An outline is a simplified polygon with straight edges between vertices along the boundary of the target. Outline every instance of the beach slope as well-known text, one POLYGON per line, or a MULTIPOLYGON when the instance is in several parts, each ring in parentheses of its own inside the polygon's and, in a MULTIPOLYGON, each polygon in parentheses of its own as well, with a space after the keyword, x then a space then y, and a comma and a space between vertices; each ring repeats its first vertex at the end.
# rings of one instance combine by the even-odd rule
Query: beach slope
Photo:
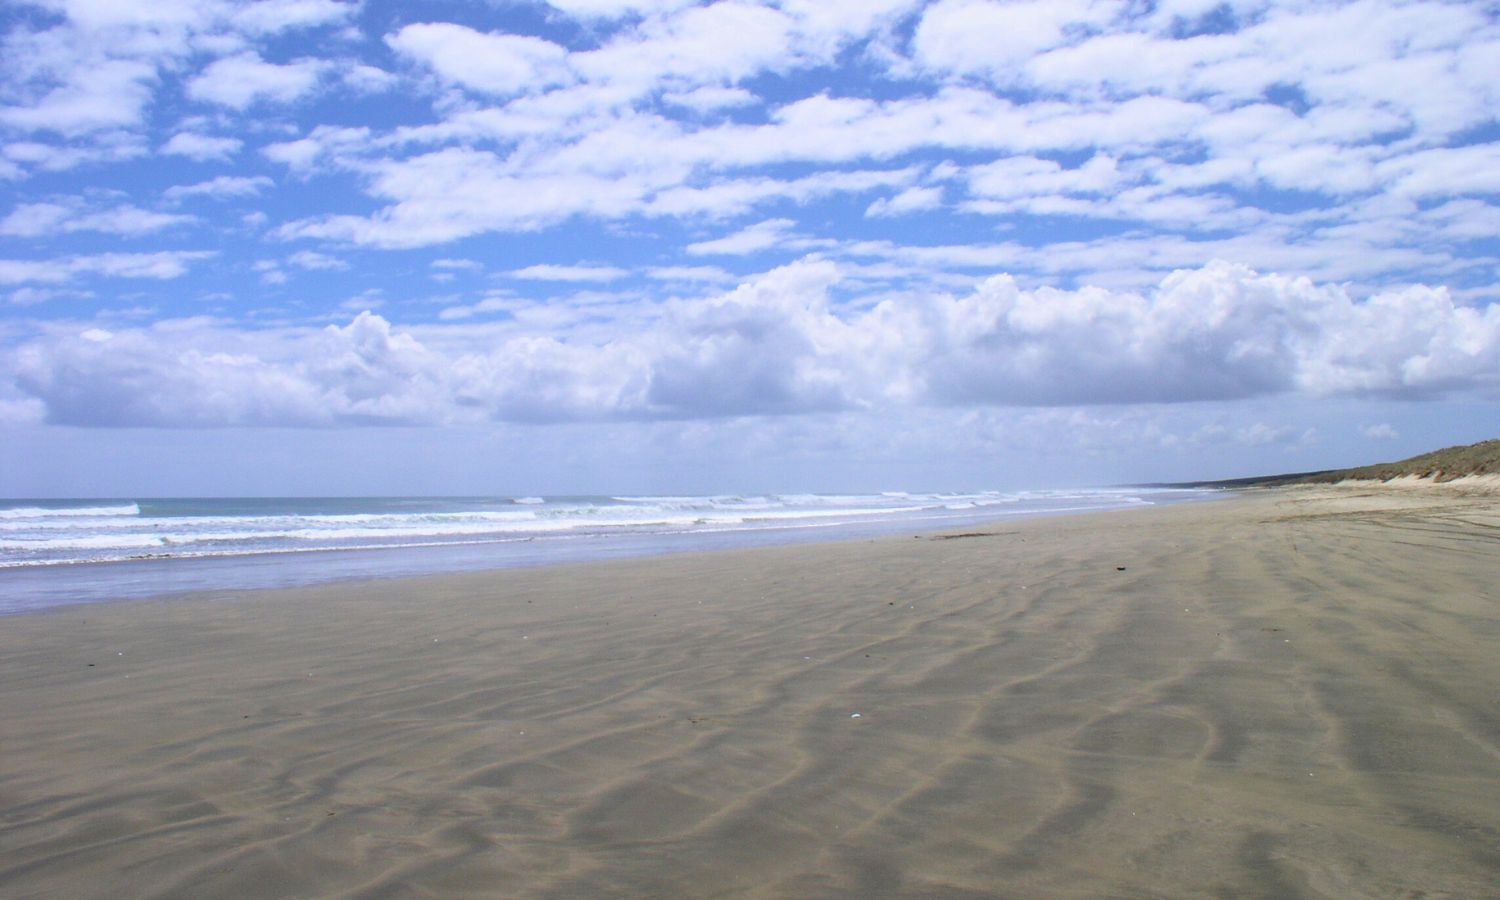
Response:
POLYGON ((1457 482, 1409 488, 1342 486, 1284 488, 1234 500, 993 524, 961 533, 67 608, 0 620, 0 894, 11 897, 395 896, 1186 897, 1492 896, 1500 892, 1500 502, 1457 482))

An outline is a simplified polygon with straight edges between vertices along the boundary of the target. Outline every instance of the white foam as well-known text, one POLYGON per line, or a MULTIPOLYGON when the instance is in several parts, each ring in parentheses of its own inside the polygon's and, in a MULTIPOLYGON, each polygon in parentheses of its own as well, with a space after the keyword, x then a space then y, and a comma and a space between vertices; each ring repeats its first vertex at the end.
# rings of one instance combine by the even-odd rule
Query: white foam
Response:
POLYGON ((77 507, 39 507, 31 506, 0 509, 0 519, 29 519, 59 517, 96 517, 137 516, 140 512, 139 505, 133 503, 126 505, 77 507))
POLYGON ((708 496, 635 496, 547 501, 538 496, 486 501, 422 501, 416 510, 410 502, 360 501, 329 507, 314 501, 289 500, 283 505, 263 504, 239 515, 229 511, 244 505, 209 501, 178 504, 184 515, 172 516, 173 501, 152 502, 145 517, 138 504, 96 504, 54 508, 32 505, 0 509, 0 567, 91 562, 139 557, 230 556, 347 549, 392 548, 547 539, 583 539, 624 535, 642 536, 860 527, 885 519, 894 523, 939 524, 976 516, 997 517, 1150 503, 1151 490, 1109 489, 1020 492, 895 492, 860 494, 724 494, 708 496))
POLYGON ((69 537, 43 540, 0 539, 0 550, 20 550, 34 552, 66 550, 115 549, 158 547, 164 545, 164 538, 154 535, 81 535, 69 537))

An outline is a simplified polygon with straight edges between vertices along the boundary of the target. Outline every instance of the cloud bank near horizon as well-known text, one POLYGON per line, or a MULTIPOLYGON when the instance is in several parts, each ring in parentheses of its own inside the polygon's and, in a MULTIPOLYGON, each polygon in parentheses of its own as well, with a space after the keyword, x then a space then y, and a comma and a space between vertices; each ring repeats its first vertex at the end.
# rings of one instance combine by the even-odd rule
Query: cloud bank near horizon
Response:
POLYGON ((908 295, 861 306, 832 300, 844 277, 832 261, 809 257, 704 300, 669 300, 599 327, 587 339, 563 320, 549 329, 516 306, 507 320, 486 330, 440 324, 400 327, 367 310, 342 326, 247 329, 204 317, 115 330, 58 325, 0 355, 10 418, 66 425, 167 427, 384 425, 697 419, 923 407, 1165 404, 1290 394, 1419 398, 1453 394, 1500 398, 1500 309, 1458 306, 1443 288, 1409 287, 1357 301, 1344 289, 1221 263, 1173 273, 1147 293, 1098 288, 1022 290, 1009 275, 993 276, 966 293, 908 295))

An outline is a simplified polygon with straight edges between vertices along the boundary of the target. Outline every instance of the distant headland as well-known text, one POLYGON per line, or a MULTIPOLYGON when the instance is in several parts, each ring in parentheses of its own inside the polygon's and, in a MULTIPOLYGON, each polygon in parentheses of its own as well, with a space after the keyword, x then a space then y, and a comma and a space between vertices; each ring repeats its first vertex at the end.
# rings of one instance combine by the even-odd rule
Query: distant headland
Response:
POLYGON ((1418 478, 1440 483, 1471 476, 1500 475, 1500 439, 1492 439, 1470 444, 1449 447, 1397 461, 1343 469, 1269 475, 1207 481, 1181 482, 1152 486, 1175 487, 1215 487, 1219 488, 1264 487, 1303 484, 1323 484, 1354 480, 1387 482, 1399 478, 1418 478))

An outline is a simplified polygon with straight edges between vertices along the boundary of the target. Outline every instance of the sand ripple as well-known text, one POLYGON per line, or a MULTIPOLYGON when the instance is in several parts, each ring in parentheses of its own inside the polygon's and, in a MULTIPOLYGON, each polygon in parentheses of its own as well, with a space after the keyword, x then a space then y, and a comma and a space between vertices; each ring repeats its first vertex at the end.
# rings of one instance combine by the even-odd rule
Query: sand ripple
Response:
POLYGON ((1092 897, 1493 896, 1500 892, 1500 607, 1495 498, 1454 492, 1297 489, 1232 502, 1029 522, 959 540, 897 539, 273 592, 218 602, 174 600, 82 607, 0 621, 0 895, 79 897, 487 896, 1092 897))

